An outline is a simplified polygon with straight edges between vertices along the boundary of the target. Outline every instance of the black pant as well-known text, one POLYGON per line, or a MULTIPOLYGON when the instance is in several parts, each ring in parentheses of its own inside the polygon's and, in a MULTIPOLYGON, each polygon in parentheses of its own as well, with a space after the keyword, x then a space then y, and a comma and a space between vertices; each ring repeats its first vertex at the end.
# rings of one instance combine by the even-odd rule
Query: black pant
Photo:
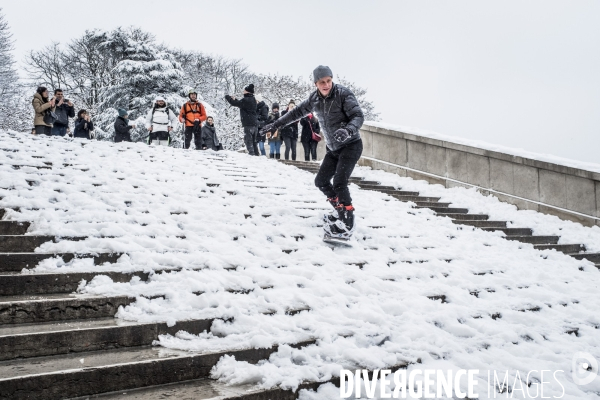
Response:
POLYGON ((168 141, 169 139, 169 133, 165 131, 161 131, 155 132, 154 131, 149 133, 148 141, 148 145, 149 144, 153 143, 151 142, 156 140, 159 141, 168 141))
POLYGON ((352 200, 348 188, 348 180, 358 160, 359 160, 363 150, 362 139, 341 148, 333 152, 328 148, 325 156, 315 179, 315 185, 329 198, 333 198, 338 197, 338 202, 346 206, 352 204, 352 200), (330 180, 333 178, 333 186, 330 180))
POLYGON ((248 126, 244 128, 244 141, 249 155, 256 156, 260 155, 258 148, 258 130, 257 126, 248 126))
POLYGON ((190 147, 192 136, 194 137, 194 141, 196 149, 197 150, 201 150, 201 129, 196 129, 196 131, 194 131, 194 126, 186 126, 184 132, 184 147, 185 149, 189 149, 190 147))
POLYGON ((289 158, 290 148, 291 150, 292 156, 292 160, 296 160, 296 153, 297 139, 296 139, 289 137, 283 137, 283 138, 285 145, 285 159, 288 160, 289 158))
POLYGON ((312 140, 309 142, 302 142, 302 145, 304 149, 304 153, 305 161, 310 161, 310 155, 312 155, 312 159, 314 162, 317 158, 317 148, 318 142, 312 140))
POLYGON ((132 140, 129 132, 124 134, 119 133, 115 132, 115 137, 114 142, 116 143, 124 141, 131 142, 132 142, 132 140))
POLYGON ((35 130, 37 135, 44 135, 51 136, 51 128, 50 126, 42 125, 35 125, 35 130))

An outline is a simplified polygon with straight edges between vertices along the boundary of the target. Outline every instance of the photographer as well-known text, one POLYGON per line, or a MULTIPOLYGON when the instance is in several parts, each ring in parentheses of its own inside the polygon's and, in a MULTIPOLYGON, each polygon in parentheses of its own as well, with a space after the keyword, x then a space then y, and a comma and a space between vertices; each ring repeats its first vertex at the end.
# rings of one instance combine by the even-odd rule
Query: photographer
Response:
POLYGON ((129 125, 128 114, 127 110, 123 109, 118 109, 118 116, 116 119, 114 124, 115 134, 114 142, 116 143, 124 141, 132 142, 130 131, 131 129, 135 129, 137 125, 129 125))
POLYGON ((254 85, 250 84, 243 90, 243 98, 239 100, 229 95, 225 96, 226 101, 232 106, 240 108, 240 115, 242 126, 244 130, 244 140, 249 156, 258 156, 259 152, 257 143, 258 131, 257 104, 254 95, 254 85))
POLYGON ((69 124, 69 118, 73 118, 75 115, 73 103, 69 100, 65 99, 63 93, 62 89, 56 89, 54 92, 54 96, 56 107, 55 113, 57 118, 52 127, 51 132, 53 136, 64 136, 70 131, 69 124))
POLYGON ((35 130, 37 135, 46 135, 50 137, 52 125, 45 116, 49 113, 55 111, 55 98, 48 100, 49 94, 47 88, 40 86, 37 89, 32 101, 32 105, 35 111, 34 122, 35 130))
POLYGON ((75 122, 74 135, 75 138, 79 138, 92 139, 94 127, 90 117, 86 110, 82 109, 77 114, 77 118, 75 122))

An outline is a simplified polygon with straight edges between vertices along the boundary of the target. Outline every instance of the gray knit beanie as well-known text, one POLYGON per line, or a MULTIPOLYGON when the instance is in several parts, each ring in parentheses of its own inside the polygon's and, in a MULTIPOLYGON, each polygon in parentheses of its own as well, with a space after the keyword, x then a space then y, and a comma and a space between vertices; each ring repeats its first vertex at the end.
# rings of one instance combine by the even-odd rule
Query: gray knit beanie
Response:
POLYGON ((315 83, 321 79, 328 76, 333 78, 333 74, 331 70, 328 66, 319 65, 318 67, 314 69, 313 73, 314 83, 315 83))

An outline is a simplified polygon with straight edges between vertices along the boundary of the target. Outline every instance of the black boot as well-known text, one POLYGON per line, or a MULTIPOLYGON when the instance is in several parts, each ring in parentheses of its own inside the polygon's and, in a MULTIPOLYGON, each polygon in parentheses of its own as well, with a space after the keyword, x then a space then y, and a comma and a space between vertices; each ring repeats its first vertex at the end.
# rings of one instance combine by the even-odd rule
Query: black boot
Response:
POLYGON ((344 238, 348 239, 352 236, 355 227, 354 222, 354 209, 353 205, 345 206, 341 204, 336 208, 338 212, 339 221, 331 226, 331 232, 335 235, 339 235, 344 238))
POLYGON ((271 159, 274 159, 274 154, 272 153, 270 153, 269 156, 271 159))
POLYGON ((328 198, 327 201, 331 204, 334 209, 334 212, 331 212, 327 214, 325 214, 324 218, 326 223, 333 223, 339 218, 337 209, 339 205, 338 198, 336 197, 334 198, 328 198))
POLYGON ((277 160, 278 159, 279 160, 281 155, 279 154, 281 153, 277 153, 275 156, 277 160))

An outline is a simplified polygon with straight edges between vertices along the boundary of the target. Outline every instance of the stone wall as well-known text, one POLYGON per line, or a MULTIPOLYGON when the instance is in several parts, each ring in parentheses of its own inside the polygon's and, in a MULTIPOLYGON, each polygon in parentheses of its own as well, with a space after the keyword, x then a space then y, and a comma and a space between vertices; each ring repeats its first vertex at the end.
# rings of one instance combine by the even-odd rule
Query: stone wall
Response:
POLYGON ((600 225, 600 173, 565 166, 460 144, 372 126, 366 124, 360 129, 364 144, 364 152, 359 164, 449 187, 461 186, 478 188, 482 193, 494 195, 501 200, 515 205, 520 209, 528 209, 554 215, 564 219, 579 222, 587 226, 600 225))

